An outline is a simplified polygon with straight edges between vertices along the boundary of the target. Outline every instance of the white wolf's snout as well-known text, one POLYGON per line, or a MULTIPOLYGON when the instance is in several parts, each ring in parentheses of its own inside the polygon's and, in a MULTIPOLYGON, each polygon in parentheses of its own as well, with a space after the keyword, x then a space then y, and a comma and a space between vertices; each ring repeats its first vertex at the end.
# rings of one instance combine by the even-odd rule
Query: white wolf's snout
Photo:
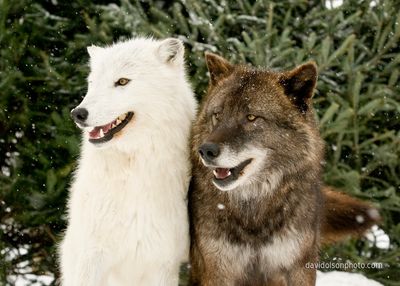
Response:
MULTIPOLYGON (((135 90, 126 86, 123 91, 119 90, 116 90, 112 87, 107 88, 102 86, 98 87, 95 83, 89 83, 89 90, 82 102, 71 111, 74 121, 85 126, 92 126, 90 127, 100 126, 108 123, 115 119, 119 116, 130 111, 134 111, 135 101, 135 90), (97 91, 99 89, 103 89, 103 92, 97 91), (81 117, 82 114, 86 116, 81 117)), ((111 86, 114 80, 104 80, 109 81, 111 86)))
MULTIPOLYGON (((133 117, 134 113, 132 106, 134 106, 134 99, 130 96, 113 91, 112 89, 108 92, 94 92, 96 86, 93 82, 89 84, 89 91, 81 103, 71 111, 71 116, 79 128, 83 129, 88 138, 89 142, 95 144, 107 142, 116 137, 115 135, 126 127, 133 117)), ((124 93, 133 94, 132 90, 125 88, 124 93)))
POLYGON ((78 126, 82 127, 86 126, 86 121, 89 114, 89 112, 84 108, 77 107, 73 109, 72 109, 70 114, 71 114, 72 119, 78 124, 78 126))

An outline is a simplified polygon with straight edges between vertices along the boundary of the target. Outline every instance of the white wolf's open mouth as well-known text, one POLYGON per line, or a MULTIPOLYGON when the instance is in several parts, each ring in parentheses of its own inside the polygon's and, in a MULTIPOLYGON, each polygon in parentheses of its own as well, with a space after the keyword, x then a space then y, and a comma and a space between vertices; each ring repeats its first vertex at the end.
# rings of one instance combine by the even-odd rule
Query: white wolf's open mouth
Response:
POLYGON ((230 184, 235 181, 242 175, 243 175, 245 167, 246 167, 251 163, 253 159, 247 159, 234 168, 216 168, 213 170, 214 178, 214 182, 217 186, 224 187, 230 184))
POLYGON ((92 129, 89 133, 89 141, 92 143, 101 143, 106 142, 112 139, 115 134, 122 130, 133 117, 134 113, 132 112, 128 112, 122 115, 121 115, 116 119, 109 123, 101 126, 97 126, 92 129))

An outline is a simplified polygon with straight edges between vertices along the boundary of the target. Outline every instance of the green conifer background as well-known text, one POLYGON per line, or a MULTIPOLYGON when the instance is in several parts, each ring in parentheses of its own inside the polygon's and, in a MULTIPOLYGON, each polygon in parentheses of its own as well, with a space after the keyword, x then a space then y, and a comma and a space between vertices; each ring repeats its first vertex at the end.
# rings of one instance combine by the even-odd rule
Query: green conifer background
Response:
MULTIPOLYGON (((107 1, 13 0, 0 0, 0 285, 13 285, 6 280, 12 275, 34 274, 58 276, 56 245, 65 227, 65 205, 71 173, 76 165, 79 148, 79 133, 69 116, 69 110, 79 103, 86 91, 85 79, 88 73, 86 46, 93 44, 104 45, 138 35, 151 35, 157 38, 178 37, 185 43, 189 76, 199 98, 203 96, 208 80, 203 55, 206 50, 218 53, 236 63, 246 63, 276 69, 290 68, 313 58, 318 63, 320 73, 315 103, 322 135, 327 142, 325 181, 357 197, 371 201, 380 207, 383 220, 381 227, 390 236, 391 246, 387 251, 373 246, 365 240, 349 240, 342 244, 321 250, 322 261, 383 262, 385 269, 356 269, 386 285, 400 285, 400 127, 400 87, 399 83, 400 61, 400 2, 392 0, 350 0, 335 9, 326 9, 325 1, 311 0, 289 1, 221 0, 142 1, 136 0, 107 1)), ((182 286, 186 276, 183 272, 182 286)))

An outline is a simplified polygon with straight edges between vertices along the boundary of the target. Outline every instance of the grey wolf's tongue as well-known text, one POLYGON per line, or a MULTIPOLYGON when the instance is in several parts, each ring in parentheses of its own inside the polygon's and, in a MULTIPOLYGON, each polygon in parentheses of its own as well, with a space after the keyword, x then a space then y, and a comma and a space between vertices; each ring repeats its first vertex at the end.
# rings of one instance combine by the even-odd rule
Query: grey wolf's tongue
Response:
POLYGON ((227 178, 230 174, 230 170, 225 168, 216 168, 215 171, 215 175, 217 179, 223 179, 227 178))

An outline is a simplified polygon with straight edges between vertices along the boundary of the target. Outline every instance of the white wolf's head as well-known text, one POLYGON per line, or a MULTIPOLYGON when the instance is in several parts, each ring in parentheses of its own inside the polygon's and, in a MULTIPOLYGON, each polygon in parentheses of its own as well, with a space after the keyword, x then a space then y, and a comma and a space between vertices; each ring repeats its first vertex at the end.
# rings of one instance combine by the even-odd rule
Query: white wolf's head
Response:
POLYGON ((88 47, 90 58, 90 73, 88 79, 88 90, 84 99, 71 113, 75 121, 84 131, 84 139, 97 146, 107 147, 111 146, 120 147, 135 144, 137 134, 142 138, 151 135, 162 127, 182 120, 189 121, 193 117, 194 107, 193 97, 190 87, 185 80, 184 59, 184 47, 180 40, 171 38, 160 41, 146 38, 137 38, 128 41, 117 43, 111 46, 103 48, 95 46, 88 47))

